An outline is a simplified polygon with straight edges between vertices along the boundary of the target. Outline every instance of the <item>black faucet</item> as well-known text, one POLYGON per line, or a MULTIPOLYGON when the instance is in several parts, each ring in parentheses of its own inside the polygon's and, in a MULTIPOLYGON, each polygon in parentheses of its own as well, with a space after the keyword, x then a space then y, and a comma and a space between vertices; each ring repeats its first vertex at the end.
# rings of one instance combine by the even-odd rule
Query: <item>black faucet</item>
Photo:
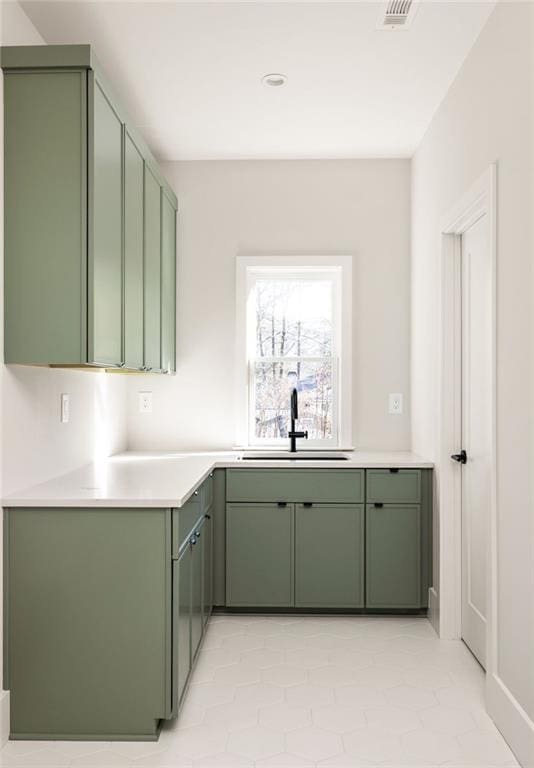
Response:
POLYGON ((290 441, 290 452, 297 452, 296 443, 296 439, 301 438, 308 439, 308 431, 295 431, 295 423, 298 418, 298 395, 297 388, 296 386, 292 388, 290 404, 291 408, 291 428, 288 434, 290 441))

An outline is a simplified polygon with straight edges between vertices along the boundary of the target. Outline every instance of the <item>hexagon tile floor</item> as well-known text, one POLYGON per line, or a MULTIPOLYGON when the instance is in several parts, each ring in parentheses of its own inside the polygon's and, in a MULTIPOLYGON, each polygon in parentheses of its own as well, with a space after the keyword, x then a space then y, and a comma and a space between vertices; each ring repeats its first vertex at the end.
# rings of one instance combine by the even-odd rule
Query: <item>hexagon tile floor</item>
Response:
POLYGON ((0 766, 107 768, 222 768, 350 768, 360 766, 419 767, 452 766, 516 766, 514 756, 483 709, 483 672, 462 642, 439 641, 426 619, 405 617, 314 617, 216 616, 211 619, 203 649, 179 721, 164 726, 158 743, 9 742, 0 753, 0 766))

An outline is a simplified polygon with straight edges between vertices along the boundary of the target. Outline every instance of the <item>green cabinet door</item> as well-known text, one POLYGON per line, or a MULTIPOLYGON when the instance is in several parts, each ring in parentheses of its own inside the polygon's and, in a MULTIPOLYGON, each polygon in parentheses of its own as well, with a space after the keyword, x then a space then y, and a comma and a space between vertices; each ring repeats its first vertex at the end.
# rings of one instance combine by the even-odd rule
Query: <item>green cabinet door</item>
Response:
POLYGON ((198 650, 202 636, 203 630, 203 566, 204 534, 205 534, 204 525, 200 524, 196 529, 195 533, 192 537, 191 574, 192 589, 191 612, 191 651, 192 659, 194 659, 198 650))
POLYGON ((421 571, 421 511, 419 505, 369 504, 366 508, 366 604, 368 608, 385 609, 402 609, 419 608, 421 604, 421 591, 420 587, 421 571))
POLYGON ((325 608, 361 608, 364 604, 364 505, 344 505, 322 504, 305 505, 297 504, 295 523, 295 603, 296 607, 325 608))
POLYGON ((125 128, 124 143, 124 361, 127 369, 141 369, 144 361, 143 354, 143 223, 144 201, 143 197, 144 173, 144 165, 142 156, 127 130, 125 128))
POLYGON ((174 207, 162 189, 161 196, 161 328, 161 367, 164 372, 170 373, 176 371, 176 230, 176 213, 174 207))
POLYGON ((80 364, 86 361, 86 269, 87 124, 86 119, 87 92, 85 71, 4 72, 4 281, 5 362, 25 364, 80 364))
POLYGON ((211 614, 213 602, 213 531, 212 509, 210 505, 206 513, 206 519, 203 528, 203 557, 204 561, 203 578, 203 622, 205 626, 211 614))
POLYGON ((89 143, 89 188, 91 192, 89 202, 88 322, 88 362, 108 366, 120 366, 123 362, 122 337, 122 241, 123 219, 123 170, 122 155, 123 127, 119 117, 93 74, 89 72, 89 126, 92 139, 89 143))
POLYGON ((85 508, 16 508, 6 512, 5 535, 5 607, 6 683, 10 691, 11 736, 20 739, 156 739, 159 719, 171 714, 171 647, 172 573, 169 555, 170 516, 165 509, 85 508))
POLYGON ((231 607, 289 607, 293 605, 293 564, 294 508, 291 504, 278 504, 261 503, 257 504, 226 504, 226 604, 231 607))
POLYGON ((175 690, 173 711, 176 714, 190 675, 191 667, 191 575, 192 555, 190 544, 184 550, 179 560, 174 562, 174 615, 173 619, 174 625, 174 678, 176 686, 175 690))
POLYGON ((144 284, 144 331, 145 365, 148 371, 159 371, 161 367, 161 222, 161 197, 159 183, 145 162, 145 214, 144 223, 145 227, 144 284))

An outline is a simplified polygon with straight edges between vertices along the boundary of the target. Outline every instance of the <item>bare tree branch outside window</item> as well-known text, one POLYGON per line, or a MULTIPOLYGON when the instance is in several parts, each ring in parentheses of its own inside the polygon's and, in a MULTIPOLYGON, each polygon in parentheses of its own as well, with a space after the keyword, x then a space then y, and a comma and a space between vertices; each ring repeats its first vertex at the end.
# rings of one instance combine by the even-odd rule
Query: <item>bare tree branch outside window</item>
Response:
POLYGON ((334 374, 332 304, 332 284, 330 280, 283 278, 259 278, 255 285, 256 354, 253 366, 255 437, 261 439, 286 438, 288 432, 290 392, 288 374, 291 370, 296 372, 299 395, 299 428, 308 430, 310 439, 330 439, 333 433, 334 374))

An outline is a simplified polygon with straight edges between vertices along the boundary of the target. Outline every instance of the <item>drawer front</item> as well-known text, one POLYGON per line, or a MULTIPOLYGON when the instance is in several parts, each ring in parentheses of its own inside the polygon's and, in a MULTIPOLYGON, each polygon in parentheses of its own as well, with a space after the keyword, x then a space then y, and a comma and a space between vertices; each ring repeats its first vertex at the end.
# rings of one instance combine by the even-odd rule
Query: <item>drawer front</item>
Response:
POLYGON ((211 473, 205 480, 201 487, 203 511, 206 512, 213 503, 213 473, 211 473))
POLYGON ((364 470, 296 469, 271 470, 267 469, 228 469, 227 474, 227 501, 234 502, 320 502, 343 503, 361 503, 364 499, 364 470))
POLYGON ((195 491, 195 493, 181 508, 173 509, 173 554, 177 553, 183 545, 191 531, 202 514, 201 507, 201 495, 199 491, 195 491))
POLYGON ((394 503, 419 503, 421 499, 421 470, 399 470, 397 471, 368 469, 367 474, 367 502, 394 503))

